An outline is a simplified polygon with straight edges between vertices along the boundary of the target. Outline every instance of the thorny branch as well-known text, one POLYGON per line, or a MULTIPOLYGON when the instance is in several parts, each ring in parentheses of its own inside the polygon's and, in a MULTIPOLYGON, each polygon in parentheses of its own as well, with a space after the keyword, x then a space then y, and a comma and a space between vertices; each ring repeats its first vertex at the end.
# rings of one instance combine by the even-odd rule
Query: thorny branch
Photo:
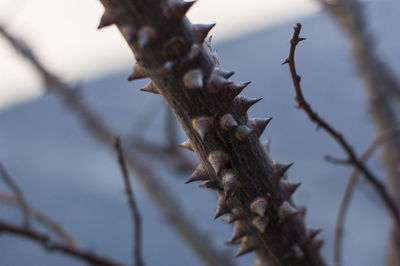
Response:
MULTIPOLYGON (((351 197, 359 176, 360 172, 358 168, 354 168, 346 187, 342 200, 340 205, 335 228, 334 253, 334 263, 341 266, 341 261, 342 253, 341 255, 342 245, 342 239, 344 223, 346 212, 348 208, 351 197)), ((385 131, 375 138, 360 157, 359 160, 364 163, 378 147, 383 143, 389 140, 400 133, 400 128, 396 128, 394 129, 385 131)))
POLYGON ((24 226, 28 228, 30 227, 30 222, 29 209, 25 200, 23 194, 21 190, 18 186, 13 180, 8 173, 5 168, 0 161, 0 175, 6 185, 11 189, 20 208, 22 213, 23 221, 24 226))
MULTIPOLYGON (((151 170, 143 165, 137 162, 136 154, 130 149, 125 158, 128 164, 135 173, 138 179, 158 206, 161 212, 176 230, 187 242, 203 261, 210 265, 232 265, 231 260, 210 242, 203 232, 200 232, 181 210, 182 209, 177 199, 159 183, 162 178, 155 176, 151 170)), ((85 125, 92 136, 100 142, 113 149, 111 143, 112 137, 116 135, 112 130, 102 123, 102 120, 91 110, 85 104, 68 85, 62 82, 46 68, 42 64, 35 56, 33 52, 26 43, 17 40, 0 25, 0 33, 9 43, 14 48, 26 59, 30 62, 49 86, 48 89, 55 93, 85 125)))
POLYGON ((48 251, 56 251, 84 261, 89 264, 95 265, 112 266, 121 266, 125 264, 123 264, 112 259, 96 253, 92 251, 84 250, 67 244, 56 242, 47 235, 34 230, 25 228, 25 227, 13 224, 0 219, 0 234, 8 234, 23 237, 31 240, 39 244, 48 251))
POLYGON ((127 194, 128 202, 131 211, 133 226, 133 257, 135 262, 134 266, 143 266, 143 261, 141 253, 142 247, 142 233, 141 218, 136 202, 133 192, 130 180, 127 166, 124 158, 124 154, 121 145, 120 140, 118 137, 114 139, 114 146, 117 153, 119 163, 123 178, 126 194, 127 194))
POLYGON ((295 64, 295 49, 299 42, 306 39, 299 37, 301 29, 301 23, 294 24, 294 30, 292 38, 290 41, 290 48, 288 57, 284 60, 284 64, 288 64, 295 92, 295 100, 298 106, 297 107, 304 110, 310 119, 312 121, 322 128, 336 140, 346 153, 350 162, 363 174, 368 182, 374 187, 392 215, 399 228, 400 228, 400 213, 395 203, 388 193, 385 187, 373 173, 367 168, 363 162, 358 159, 353 149, 344 137, 315 112, 304 98, 300 84, 301 77, 297 74, 295 64))
MULTIPOLYGON (((72 246, 75 245, 75 242, 71 236, 58 224, 45 214, 37 209, 33 206, 29 204, 26 204, 27 210, 30 216, 38 222, 47 228, 61 239, 67 244, 72 246)), ((1 202, 15 206, 19 206, 19 202, 17 198, 8 194, 0 192, 0 200, 1 202)))

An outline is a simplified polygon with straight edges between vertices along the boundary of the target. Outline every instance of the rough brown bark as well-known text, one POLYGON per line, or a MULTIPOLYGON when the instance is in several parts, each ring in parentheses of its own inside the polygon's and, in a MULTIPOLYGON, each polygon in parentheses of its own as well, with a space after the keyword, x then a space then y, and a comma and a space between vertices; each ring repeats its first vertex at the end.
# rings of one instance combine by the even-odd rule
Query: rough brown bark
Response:
POLYGON ((135 55, 138 63, 135 67, 129 79, 150 77, 153 83, 145 89, 161 94, 177 118, 189 139, 187 146, 195 151, 201 162, 189 181, 204 180, 202 186, 216 190, 219 197, 216 217, 229 213, 229 219, 234 221, 234 233, 231 243, 241 243, 238 256, 254 250, 261 263, 271 265, 325 265, 319 254, 318 248, 320 241, 316 241, 314 232, 305 228, 303 220, 290 197, 298 186, 281 179, 288 167, 281 165, 270 160, 259 139, 269 119, 248 119, 246 112, 252 101, 237 95, 248 84, 234 82, 227 80, 232 73, 224 72, 217 67, 218 62, 203 44, 204 39, 212 25, 192 25, 184 15, 192 3, 179 1, 137 0, 100 0, 106 9, 99 26, 116 24, 135 55))

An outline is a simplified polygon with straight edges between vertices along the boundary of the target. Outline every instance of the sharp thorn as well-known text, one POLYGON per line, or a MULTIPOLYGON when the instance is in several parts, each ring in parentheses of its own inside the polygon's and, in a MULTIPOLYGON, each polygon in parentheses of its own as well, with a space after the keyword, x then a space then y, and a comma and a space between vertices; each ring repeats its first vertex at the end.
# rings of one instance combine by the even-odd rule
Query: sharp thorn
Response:
POLYGON ((230 81, 223 77, 220 73, 218 69, 219 68, 215 68, 208 79, 207 84, 207 86, 209 90, 209 92, 213 93, 217 93, 221 91, 229 85, 232 84, 232 81, 230 81))
POLYGON ((207 172, 204 168, 202 164, 199 164, 193 172, 192 174, 185 183, 186 184, 196 181, 199 181, 208 180, 209 178, 207 174, 207 172))
POLYGON ((295 163, 283 164, 276 162, 278 161, 274 161, 276 160, 272 161, 272 168, 275 175, 278 179, 278 180, 282 178, 285 175, 286 171, 295 163))
POLYGON ((240 96, 236 97, 237 104, 240 111, 242 115, 245 115, 249 108, 261 100, 263 99, 261 98, 256 99, 254 98, 248 98, 243 96, 240 96))
POLYGON ((226 199, 233 197, 234 195, 241 186, 241 184, 239 180, 238 179, 236 172, 232 170, 228 170, 224 171, 222 179, 222 185, 224 189, 226 199))
POLYGON ((221 170, 225 168, 228 164, 230 160, 230 155, 223 151, 214 151, 209 154, 208 159, 210 163, 218 176, 221 171, 221 170))
POLYGON ((230 240, 229 239, 229 243, 232 243, 237 240, 245 236, 250 232, 249 229, 244 221, 240 220, 234 222, 234 227, 232 236, 230 240))
POLYGON ((226 131, 230 131, 237 127, 238 125, 237 121, 234 118, 231 114, 227 113, 221 117, 219 121, 219 125, 222 129, 226 131))
POLYGON ((258 216, 256 217, 254 217, 252 221, 253 225, 262 233, 264 233, 267 227, 268 223, 268 222, 267 218, 258 216))
POLYGON ((193 149, 193 147, 189 139, 187 139, 187 140, 180 144, 178 145, 181 147, 187 149, 191 151, 195 151, 193 149))
POLYGON ((283 179, 280 182, 280 184, 283 190, 284 190, 288 197, 291 197, 292 195, 301 184, 301 182, 299 182, 293 183, 283 179))
POLYGON ((192 121, 192 125, 193 127, 203 140, 208 132, 209 132, 213 129, 214 125, 214 118, 212 117, 203 116, 195 118, 192 121))
POLYGON ((212 24, 196 24, 195 23, 194 28, 197 33, 198 38, 201 44, 204 40, 205 40, 207 36, 210 31, 216 24, 214 23, 212 24))
POLYGON ((131 81, 139 79, 146 78, 148 77, 144 70, 143 69, 140 65, 136 63, 131 73, 126 80, 131 81))
POLYGON ((272 117, 264 119, 258 118, 253 118, 249 119, 249 123, 250 123, 252 128, 254 128, 258 137, 260 137, 263 133, 265 129, 272 119, 272 117))
POLYGON ((160 93, 157 87, 153 81, 152 81, 144 87, 140 89, 142 91, 151 93, 156 94, 160 94, 160 93))
POLYGON ((198 69, 193 69, 186 72, 183 77, 183 82, 186 88, 191 89, 202 89, 203 87, 203 76, 202 72, 198 69))
POLYGON ((253 251, 259 248, 260 246, 259 241, 258 243, 257 239, 252 236, 247 236, 243 238, 239 249, 236 255, 234 256, 238 257, 245 254, 253 251))
POLYGON ((243 141, 247 139, 255 130, 253 129, 251 129, 244 125, 241 125, 237 127, 235 131, 235 136, 239 141, 243 141))
POLYGON ((101 29, 108 26, 115 24, 115 18, 111 13, 110 11, 106 10, 105 11, 102 16, 99 24, 97 29, 101 29))
POLYGON ((279 217, 281 221, 285 221, 289 219, 295 215, 299 213, 299 211, 290 205, 290 203, 286 201, 284 201, 279 208, 279 217))
POLYGON ((264 217, 267 207, 267 201, 265 198, 261 197, 258 197, 254 199, 250 205, 250 207, 251 211, 255 213, 259 216, 264 217))

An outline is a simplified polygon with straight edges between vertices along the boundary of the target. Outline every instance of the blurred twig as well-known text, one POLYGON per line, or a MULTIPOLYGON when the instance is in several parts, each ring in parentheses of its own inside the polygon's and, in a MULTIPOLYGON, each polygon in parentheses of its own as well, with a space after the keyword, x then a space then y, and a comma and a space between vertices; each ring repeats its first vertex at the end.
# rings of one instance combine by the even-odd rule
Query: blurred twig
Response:
POLYGON ((57 251, 62 253, 76 258, 86 262, 93 265, 116 266, 120 266, 125 265, 114 260, 91 251, 80 249, 75 246, 70 245, 53 241, 50 236, 47 235, 34 230, 25 228, 25 227, 13 224, 0 219, 0 234, 9 234, 23 237, 31 240, 38 243, 45 249, 49 251, 57 251))
MULTIPOLYGON (((335 230, 334 251, 334 263, 341 266, 341 261, 342 253, 341 255, 342 245, 342 239, 344 223, 345 218, 346 214, 353 191, 358 180, 358 177, 360 173, 359 169, 355 167, 348 182, 347 186, 340 205, 339 212, 337 218, 335 230)), ((365 162, 378 147, 383 143, 389 140, 400 133, 400 128, 396 128, 391 130, 388 130, 377 136, 360 157, 359 160, 365 162)))
POLYGON ((23 219, 23 223, 25 227, 29 228, 30 226, 30 222, 29 209, 23 195, 22 191, 9 175, 5 168, 4 167, 0 161, 0 175, 4 182, 12 191, 14 195, 19 207, 21 210, 23 219))
POLYGON ((125 162, 124 155, 120 142, 118 137, 114 139, 114 146, 117 153, 119 163, 123 178, 125 189, 127 195, 128 201, 132 216, 133 228, 133 257, 135 262, 135 266, 143 266, 143 261, 141 253, 142 248, 142 244, 141 240, 142 236, 141 225, 141 219, 140 215, 133 192, 130 181, 129 176, 128 170, 125 162))
MULTIPOLYGON (((213 265, 217 266, 224 265, 233 265, 230 259, 209 241, 206 240, 206 236, 196 228, 193 222, 188 220, 175 196, 164 188, 160 182, 162 179, 154 175, 150 168, 138 163, 134 152, 128 151, 125 156, 126 161, 146 190, 148 194, 155 202, 161 212, 176 230, 187 242, 192 249, 196 252, 199 257, 209 265, 213 265)), ((83 123, 88 129, 89 133, 99 141, 113 150, 111 139, 115 135, 112 130, 102 123, 101 119, 85 105, 68 85, 62 82, 42 65, 27 45, 17 40, 9 33, 4 28, 0 26, 0 34, 26 59, 32 64, 39 74, 46 82, 49 86, 49 89, 57 95, 83 123)))
MULTIPOLYGON (((25 205, 30 216, 37 221, 54 233, 67 244, 71 246, 75 245, 75 242, 71 236, 58 224, 45 214, 37 209, 33 206, 29 204, 25 205)), ((19 206, 19 202, 16 197, 0 192, 0 201, 11 205, 19 206)))
POLYGON ((283 62, 288 64, 292 80, 293 86, 295 90, 295 100, 297 103, 297 107, 304 110, 312 122, 316 123, 319 127, 324 129, 327 133, 333 137, 346 153, 350 162, 358 169, 375 189, 392 215, 392 216, 400 229, 400 215, 398 207, 385 188, 385 187, 373 173, 367 168, 363 162, 358 159, 353 149, 341 133, 336 130, 318 115, 304 98, 300 84, 301 77, 297 74, 295 64, 295 49, 299 42, 306 39, 299 37, 301 29, 301 24, 297 23, 294 27, 293 37, 290 41, 290 48, 288 57, 283 62))

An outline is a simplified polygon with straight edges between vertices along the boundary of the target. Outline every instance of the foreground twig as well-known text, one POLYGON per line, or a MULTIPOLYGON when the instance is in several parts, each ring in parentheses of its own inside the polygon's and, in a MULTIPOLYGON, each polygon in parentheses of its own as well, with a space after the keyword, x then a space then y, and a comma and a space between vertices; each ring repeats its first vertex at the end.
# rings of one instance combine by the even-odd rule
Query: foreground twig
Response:
POLYGON ((300 84, 301 77, 297 74, 295 64, 295 49, 298 43, 305 39, 299 37, 302 24, 298 23, 294 26, 294 32, 291 40, 290 41, 290 48, 288 57, 284 61, 283 63, 288 63, 292 80, 295 91, 295 100, 299 108, 303 109, 311 120, 333 137, 343 149, 346 153, 350 162, 360 171, 375 189, 392 215, 392 216, 400 229, 400 214, 398 208, 393 200, 390 196, 382 183, 372 173, 365 165, 363 162, 358 159, 353 149, 343 136, 317 114, 311 107, 305 99, 302 92, 300 84))
MULTIPOLYGON (((342 253, 341 255, 342 245, 342 241, 344 222, 346 214, 352 194, 358 179, 360 172, 358 168, 354 168, 345 190, 340 206, 335 228, 334 253, 334 263, 337 265, 341 265, 341 261, 342 253)), ((381 134, 375 138, 360 157, 359 160, 364 163, 378 147, 383 143, 389 140, 395 136, 399 134, 399 128, 394 129, 386 131, 381 134)))
POLYGON ((49 251, 56 251, 76 258, 84 261, 89 264, 108 266, 120 266, 125 265, 107 257, 103 256, 91 251, 80 249, 75 246, 71 246, 67 244, 55 242, 47 235, 34 230, 28 229, 22 226, 20 226, 7 222, 3 220, 0 220, 0 234, 9 234, 23 237, 29 239, 42 245, 43 248, 49 251))
MULTIPOLYGON (((75 242, 71 236, 57 223, 45 214, 37 209, 33 206, 29 204, 28 204, 26 205, 25 205, 30 216, 38 222, 47 228, 61 239, 67 244, 73 246, 71 245, 75 245, 75 242)), ((0 200, 1 202, 16 206, 19 206, 19 202, 17 198, 14 196, 9 195, 5 193, 0 192, 0 200)))
POLYGON ((128 169, 125 162, 124 155, 120 142, 118 137, 114 139, 114 146, 117 153, 119 163, 123 178, 125 189, 127 195, 128 201, 132 216, 133 230, 133 257, 135 262, 134 266, 143 266, 143 261, 141 253, 142 247, 142 243, 141 218, 132 189, 131 184, 129 177, 128 169))
MULTIPOLYGON (((166 190, 160 183, 161 178, 154 175, 150 169, 138 163, 134 152, 129 151, 125 158, 128 164, 135 173, 135 175, 152 198, 161 212, 176 230, 187 242, 203 261, 210 265, 233 265, 229 258, 215 247, 212 242, 207 239, 186 216, 182 211, 180 204, 173 194, 166 190)), ((31 49, 25 44, 16 40, 13 36, 0 26, 0 34, 26 59, 30 62, 49 86, 48 89, 55 93, 70 109, 82 122, 87 128, 90 134, 100 142, 112 149, 111 141, 112 137, 116 135, 111 129, 107 127, 97 115, 85 105, 76 94, 68 85, 62 82, 46 68, 42 64, 35 56, 31 49)))
POLYGON ((26 206, 28 205, 25 200, 23 194, 21 190, 18 186, 9 175, 5 168, 4 167, 0 161, 0 175, 4 182, 12 191, 18 203, 19 208, 20 207, 23 219, 23 222, 25 227, 29 227, 30 225, 29 208, 26 206))

